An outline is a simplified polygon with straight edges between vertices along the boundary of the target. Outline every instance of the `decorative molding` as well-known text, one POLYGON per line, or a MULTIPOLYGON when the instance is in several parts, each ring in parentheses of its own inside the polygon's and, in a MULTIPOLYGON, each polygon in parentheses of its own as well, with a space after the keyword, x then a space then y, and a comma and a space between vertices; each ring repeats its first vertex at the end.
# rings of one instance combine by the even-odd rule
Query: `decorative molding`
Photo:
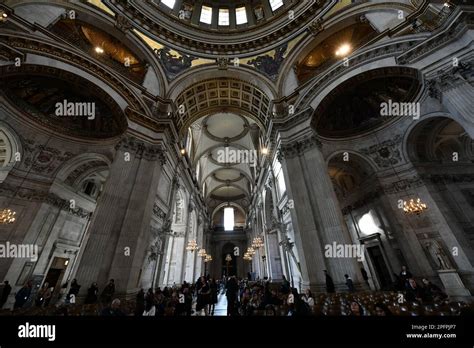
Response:
POLYGON ((462 86, 469 82, 474 74, 473 63, 472 60, 468 62, 460 61, 457 67, 451 66, 446 69, 441 69, 437 71, 435 76, 432 77, 427 80, 427 85, 429 96, 433 98, 437 99, 442 103, 442 93, 462 86))
POLYGON ((301 140, 297 140, 287 144, 282 144, 277 155, 279 160, 283 158, 284 159, 294 158, 295 157, 300 156, 304 153, 316 147, 320 149, 322 148, 322 144, 318 138, 314 134, 301 140))
POLYGON ((432 182, 431 183, 437 184, 441 184, 464 183, 469 183, 474 182, 474 174, 423 174, 419 176, 424 180, 432 182))
POLYGON ((166 213, 156 204, 156 201, 153 206, 153 215, 156 216, 159 220, 164 221, 166 217, 166 213))
POLYGON ((38 144, 32 140, 24 138, 20 135, 21 142, 24 150, 24 160, 21 164, 21 168, 29 172, 40 174, 44 174, 51 175, 55 173, 61 165, 75 156, 73 153, 46 146, 42 144, 38 144))
POLYGON ((66 200, 51 192, 41 191, 29 188, 19 188, 18 186, 9 184, 4 182, 0 187, 0 196, 8 197, 12 198, 16 198, 29 201, 46 203, 68 212, 73 215, 83 218, 88 217, 93 213, 79 207, 75 208, 71 208, 70 205, 71 205, 70 201, 66 200))
POLYGON ((381 168, 388 168, 401 162, 402 162, 401 149, 403 139, 403 135, 397 134, 391 139, 387 140, 375 145, 360 149, 360 152, 371 157, 376 164, 381 168))
POLYGON ((220 57, 216 60, 218 67, 218 69, 221 70, 227 70, 228 68, 229 63, 229 59, 225 57, 220 57))
POLYGON ((390 194, 398 193, 402 192, 419 187, 424 186, 425 184, 421 177, 417 175, 413 176, 413 177, 382 185, 382 188, 385 193, 390 194))
POLYGON ((412 49, 406 51, 399 55, 396 59, 399 64, 403 65, 410 64, 418 60, 436 50, 441 46, 445 45, 459 36, 466 30, 470 24, 474 23, 474 13, 466 13, 459 16, 459 17, 452 21, 452 25, 441 34, 439 35, 434 35, 430 38, 417 45, 412 49))
POLYGON ((162 146, 158 145, 154 145, 148 144, 132 136, 127 135, 123 137, 120 141, 115 147, 116 150, 133 152, 137 158, 141 159, 142 158, 149 161, 154 161, 159 159, 161 164, 162 165, 166 164, 166 160, 165 151, 162 146))
POLYGON ((126 32, 132 29, 133 27, 132 23, 130 21, 127 17, 121 15, 117 15, 116 18, 115 27, 116 27, 123 32, 126 32))

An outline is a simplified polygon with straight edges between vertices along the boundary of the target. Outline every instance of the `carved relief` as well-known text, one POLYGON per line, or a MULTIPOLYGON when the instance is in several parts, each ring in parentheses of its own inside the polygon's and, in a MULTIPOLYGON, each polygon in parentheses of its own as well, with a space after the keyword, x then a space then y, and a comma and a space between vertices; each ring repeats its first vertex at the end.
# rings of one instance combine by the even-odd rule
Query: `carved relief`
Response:
POLYGON ((384 141, 379 144, 373 145, 367 148, 360 149, 360 152, 364 154, 369 155, 380 168, 387 168, 397 164, 402 161, 401 152, 401 144, 403 139, 402 135, 398 134, 392 139, 384 141))

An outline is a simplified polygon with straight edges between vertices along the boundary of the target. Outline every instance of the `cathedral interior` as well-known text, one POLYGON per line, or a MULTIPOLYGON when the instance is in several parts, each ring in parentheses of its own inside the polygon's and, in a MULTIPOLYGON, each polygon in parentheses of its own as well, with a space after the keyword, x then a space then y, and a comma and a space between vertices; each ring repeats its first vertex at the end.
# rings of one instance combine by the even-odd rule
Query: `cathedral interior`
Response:
MULTIPOLYGON (((345 315, 324 302, 325 296, 357 296, 370 313, 372 298, 390 300, 413 282, 432 286, 452 301, 472 302, 474 291, 474 7, 472 1, 377 0, 198 0, 1 0, 0 5, 0 279, 3 289, 0 313, 44 313, 47 309, 37 295, 47 287, 50 306, 57 307, 62 300, 78 306, 85 301, 94 282, 100 295, 113 278, 113 297, 132 302, 141 290, 173 288, 196 283, 201 276, 225 284, 230 278, 280 289, 287 284, 298 295, 310 289, 315 299, 314 310, 323 315, 345 315), (17 294, 26 287, 29 295, 20 305, 17 294)), ((450 307, 416 306, 407 299, 405 305, 391 307, 396 313, 442 313, 450 307)))

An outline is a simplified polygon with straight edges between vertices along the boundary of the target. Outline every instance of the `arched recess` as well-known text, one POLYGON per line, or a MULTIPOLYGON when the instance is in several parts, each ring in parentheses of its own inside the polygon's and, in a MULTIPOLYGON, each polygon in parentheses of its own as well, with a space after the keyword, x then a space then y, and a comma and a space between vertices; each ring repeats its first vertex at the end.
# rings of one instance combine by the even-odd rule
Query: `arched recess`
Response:
POLYGON ((33 1, 24 1, 16 3, 12 2, 11 6, 19 16, 33 23, 37 22, 46 27, 52 32, 75 45, 78 49, 92 56, 96 59, 109 66, 116 73, 120 73, 135 82, 147 88, 152 95, 163 96, 167 86, 165 76, 153 52, 139 36, 128 30, 122 30, 120 25, 115 18, 97 10, 87 3, 68 3, 66 8, 64 1, 49 1, 45 3, 41 1, 35 0, 33 1), (72 27, 59 25, 63 22, 68 20, 80 26, 82 23, 95 29, 90 41, 91 47, 79 43, 84 41, 79 39, 85 39, 76 31, 71 31, 72 27), (124 52, 120 52, 120 46, 127 48, 131 55, 136 56, 141 63, 129 57, 127 64, 131 63, 129 67, 119 63, 115 64, 108 58, 121 55, 125 58, 124 52), (138 81, 133 77, 141 65, 145 74, 138 81), (65 13, 71 10, 75 11, 75 19, 69 20, 65 13), (98 54, 94 51, 96 47, 104 48, 104 53, 98 54), (154 77, 151 81, 149 76, 151 72, 154 77), (133 74, 128 74, 125 70, 130 70, 133 74), (106 49, 111 47, 111 53, 106 49))
POLYGON ((221 256, 220 260, 222 260, 222 266, 221 264, 222 274, 228 276, 236 275, 240 272, 237 268, 238 263, 237 262, 237 258, 234 254, 234 248, 237 246, 233 243, 229 242, 222 246, 222 248, 220 251, 221 256), (231 261, 226 261, 226 256, 228 255, 232 256, 231 257, 231 261))
POLYGON ((95 153, 86 153, 74 157, 65 163, 59 171, 56 177, 56 179, 69 187, 75 192, 95 201, 98 199, 109 173, 109 169, 111 162, 110 158, 104 155, 95 153))
POLYGON ((369 276, 370 288, 387 290, 391 288, 393 281, 393 274, 400 266, 401 261, 396 257, 402 253, 396 245, 395 240, 394 227, 390 220, 391 212, 385 201, 379 180, 376 174, 376 167, 365 155, 352 151, 346 151, 342 150, 332 154, 328 158, 328 171, 341 207, 345 221, 354 243, 364 245, 365 249, 365 258, 359 261, 359 268, 365 270, 369 276))
POLYGON ((434 271, 448 268, 459 269, 463 280, 468 287, 474 285, 470 277, 462 277, 463 271, 472 269, 474 262, 474 241, 472 237, 474 221, 474 142, 463 127, 454 119, 445 114, 433 113, 418 122, 407 130, 404 143, 408 157, 419 175, 422 178, 431 199, 431 210, 440 214, 439 223, 444 225, 438 229, 434 237, 426 240, 422 245, 434 271), (458 249, 458 257, 452 257, 451 249, 455 245, 458 249), (433 245, 438 249, 439 259, 433 256, 432 249, 433 245))
POLYGON ((0 120, 0 184, 4 181, 17 162, 21 160, 23 153, 21 141, 15 131, 7 124, 0 120))
MULTIPOLYGON (((378 15, 385 20, 378 20, 385 25, 389 25, 393 26, 400 23, 393 23, 393 19, 397 18, 401 10, 405 18, 416 9, 413 5, 400 1, 393 1, 388 3, 365 2, 348 6, 335 14, 318 23, 318 29, 315 29, 315 35, 308 35, 299 42, 297 46, 284 61, 279 78, 276 83, 277 89, 279 95, 290 95, 292 91, 300 85, 295 73, 294 68, 303 62, 318 46, 325 50, 328 55, 337 51, 328 47, 323 47, 323 43, 332 37, 336 39, 338 33, 343 34, 344 29, 354 25, 371 25, 376 35, 386 29, 372 23, 370 18, 378 15)), ((354 44, 354 40, 348 41, 352 48, 351 52, 363 47, 368 43, 373 44, 368 36, 365 37, 361 36, 354 44)), ((335 41, 331 46, 341 42, 335 41)))
POLYGON ((316 107, 312 119, 312 126, 321 137, 328 138, 344 138, 362 135, 386 125, 398 121, 401 116, 408 117, 420 116, 415 114, 417 102, 423 93, 423 85, 420 73, 417 69, 397 66, 386 67, 367 70, 361 73, 352 75, 342 80, 338 79, 339 84, 333 84, 332 88, 326 89, 310 103, 316 107), (411 106, 404 111, 400 108, 403 113, 397 112, 392 113, 392 103, 411 106), (384 104, 387 111, 387 116, 382 113, 384 104), (414 113, 405 115, 405 111, 414 113), (339 102, 344 99, 344 103, 339 102))
POLYGON ((124 111, 128 106, 128 101, 124 99, 106 84, 85 72, 62 63, 48 59, 42 60, 39 64, 23 64, 20 68, 11 65, 0 67, 0 72, 3 76, 0 88, 11 104, 21 111, 18 115, 25 118, 26 122, 34 121, 37 126, 49 131, 54 130, 58 137, 78 139, 85 141, 93 139, 110 139, 120 136, 129 125, 124 111), (68 114, 71 107, 69 103, 73 103, 73 116, 68 114), (63 117, 57 117, 57 112, 62 112, 63 117), (80 103, 80 109, 76 106, 75 102, 80 103), (57 109, 59 103, 62 109, 57 109), (55 63, 57 67, 52 67, 55 63))

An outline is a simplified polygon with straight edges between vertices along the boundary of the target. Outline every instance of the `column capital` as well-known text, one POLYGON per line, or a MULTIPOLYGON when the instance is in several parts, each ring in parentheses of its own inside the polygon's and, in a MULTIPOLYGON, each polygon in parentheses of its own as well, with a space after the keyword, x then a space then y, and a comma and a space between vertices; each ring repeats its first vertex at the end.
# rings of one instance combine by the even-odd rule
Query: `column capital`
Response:
POLYGON ((459 62, 457 67, 452 66, 446 69, 441 69, 437 71, 435 75, 428 79, 427 83, 429 94, 432 97, 436 99, 441 100, 442 94, 444 92, 458 87, 466 83, 468 83, 474 73, 473 64, 470 62, 459 62))
POLYGON ((315 148, 322 149, 322 144, 315 134, 311 134, 303 138, 298 139, 291 142, 287 143, 281 145, 277 155, 278 159, 280 160, 288 158, 293 158, 301 155, 311 149, 315 148))
POLYGON ((136 157, 145 159, 149 161, 154 161, 159 159, 163 166, 166 162, 165 149, 161 145, 157 145, 146 143, 138 138, 134 137, 135 136, 125 135, 119 142, 115 147, 116 150, 125 151, 134 153, 136 157))

